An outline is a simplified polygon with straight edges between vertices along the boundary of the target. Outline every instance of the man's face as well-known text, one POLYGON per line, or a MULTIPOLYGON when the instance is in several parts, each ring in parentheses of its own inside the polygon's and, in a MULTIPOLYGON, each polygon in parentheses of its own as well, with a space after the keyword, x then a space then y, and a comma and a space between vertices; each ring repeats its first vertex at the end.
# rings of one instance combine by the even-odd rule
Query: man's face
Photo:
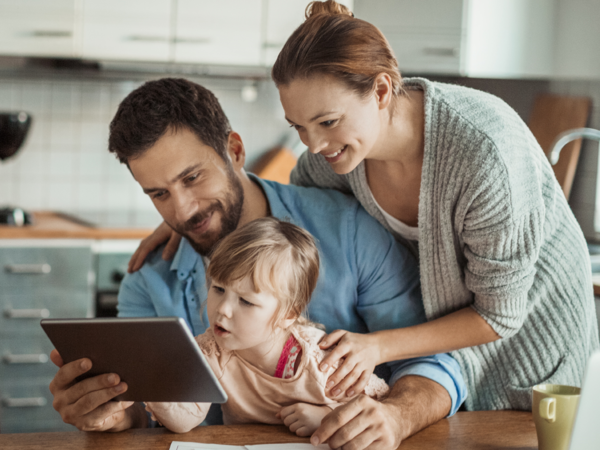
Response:
POLYGON ((214 149, 202 143, 193 132, 186 128, 175 131, 168 131, 157 142, 139 157, 129 161, 129 166, 134 177, 149 196, 166 223, 188 240, 199 254, 208 255, 219 240, 236 229, 241 216, 244 200, 243 188, 230 162, 225 162, 214 149))

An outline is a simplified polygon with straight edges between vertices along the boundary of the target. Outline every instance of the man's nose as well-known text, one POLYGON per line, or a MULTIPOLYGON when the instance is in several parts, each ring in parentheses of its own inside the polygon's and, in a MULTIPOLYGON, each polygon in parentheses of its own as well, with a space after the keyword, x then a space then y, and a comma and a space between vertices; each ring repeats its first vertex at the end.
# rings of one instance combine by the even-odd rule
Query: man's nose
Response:
POLYGON ((185 190, 184 191, 178 192, 173 195, 174 199, 174 204, 176 219, 179 223, 185 222, 195 215, 198 210, 198 201, 195 197, 192 192, 185 190))

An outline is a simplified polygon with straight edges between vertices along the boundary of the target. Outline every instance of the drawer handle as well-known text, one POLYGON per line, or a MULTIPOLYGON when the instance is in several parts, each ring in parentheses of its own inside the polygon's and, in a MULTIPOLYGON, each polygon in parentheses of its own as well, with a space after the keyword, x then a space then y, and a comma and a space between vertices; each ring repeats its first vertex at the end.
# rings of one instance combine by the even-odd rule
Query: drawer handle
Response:
POLYGON ((51 266, 46 263, 42 264, 11 264, 5 266, 5 271, 9 273, 18 274, 47 274, 51 272, 51 266))
POLYGON ((42 364, 47 363, 49 359, 46 354, 13 354, 9 352, 3 355, 3 361, 7 364, 42 364))
POLYGON ((440 47, 427 47, 422 50, 426 55, 444 57, 454 57, 458 56, 458 48, 440 47))
POLYGON ((2 399, 2 402, 5 407, 10 408, 33 407, 44 407, 47 403, 47 399, 44 397, 31 397, 29 398, 6 398, 2 399))
POLYGON ((40 309, 6 309, 4 312, 5 317, 15 319, 41 319, 50 317, 50 311, 45 308, 40 309))

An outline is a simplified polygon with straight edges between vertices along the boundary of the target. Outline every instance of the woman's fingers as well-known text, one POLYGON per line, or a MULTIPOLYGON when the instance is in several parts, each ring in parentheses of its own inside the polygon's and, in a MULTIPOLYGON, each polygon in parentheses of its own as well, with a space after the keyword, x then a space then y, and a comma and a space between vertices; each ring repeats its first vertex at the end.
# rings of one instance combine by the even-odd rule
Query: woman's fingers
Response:
POLYGON ((346 390, 346 397, 352 397, 359 394, 364 392, 372 373, 368 371, 363 371, 358 379, 353 386, 346 390))
POLYGON ((139 270, 142 266, 147 256, 158 247, 172 238, 172 230, 169 225, 164 222, 162 222, 154 231, 153 233, 142 240, 138 248, 134 253, 128 265, 128 272, 131 273, 139 270))
POLYGON ((181 239, 181 235, 172 230, 171 236, 164 249, 162 255, 163 260, 169 261, 173 259, 178 249, 181 239))
POLYGON ((354 385, 361 375, 362 371, 358 369, 358 366, 347 365, 346 362, 331 376, 330 376, 327 382, 327 386, 330 392, 329 396, 332 398, 337 397, 346 392, 350 387, 354 385))
POLYGON ((319 343, 319 347, 322 349, 326 349, 339 342, 339 340, 348 332, 344 330, 336 330, 331 333, 323 337, 319 343))

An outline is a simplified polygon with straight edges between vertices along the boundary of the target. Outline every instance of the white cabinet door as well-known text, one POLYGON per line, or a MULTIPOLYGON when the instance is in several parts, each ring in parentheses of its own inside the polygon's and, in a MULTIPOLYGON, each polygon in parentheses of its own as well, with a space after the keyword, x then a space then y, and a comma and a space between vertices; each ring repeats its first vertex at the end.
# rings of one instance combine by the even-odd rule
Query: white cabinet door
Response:
POLYGON ((90 59, 139 61, 156 61, 167 62, 170 56, 171 36, 171 0, 85 0, 83 11, 83 57, 90 59))
POLYGON ((174 45, 174 62, 193 63, 260 66, 261 58, 261 34, 262 0, 177 0, 174 45))
MULTIPOLYGON (((273 65, 280 51, 287 40, 296 28, 304 22, 305 18, 305 10, 309 2, 306 0, 267 0, 266 5, 267 10, 266 13, 265 38, 263 45, 264 49, 264 65, 269 66, 273 65)), ((352 11, 354 0, 337 0, 342 4, 347 5, 352 11)))
POLYGON ((81 0, 0 0, 0 54, 24 56, 63 57, 75 57, 80 56, 81 30, 79 26, 80 22, 81 0))
POLYGON ((395 53, 401 72, 458 74, 461 66, 461 48, 464 36, 463 21, 463 0, 356 0, 355 13, 358 18, 374 24, 383 32, 395 53))

